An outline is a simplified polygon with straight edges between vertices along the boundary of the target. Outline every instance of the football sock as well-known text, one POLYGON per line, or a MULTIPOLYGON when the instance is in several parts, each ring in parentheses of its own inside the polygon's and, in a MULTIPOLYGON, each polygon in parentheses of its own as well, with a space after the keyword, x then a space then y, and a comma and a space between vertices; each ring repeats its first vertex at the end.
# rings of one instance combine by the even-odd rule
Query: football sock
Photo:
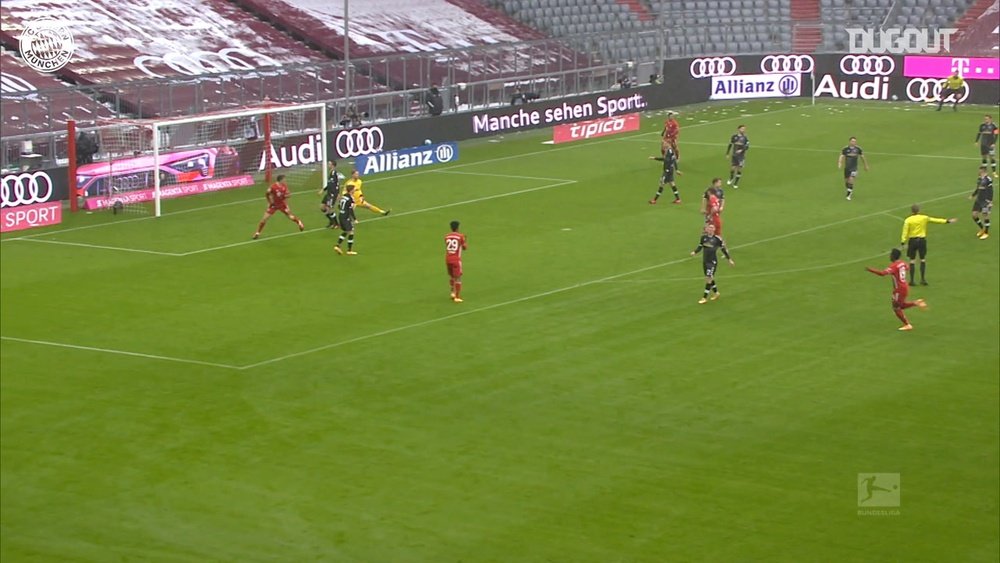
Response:
POLYGON ((344 233, 342 233, 338 238, 336 245, 338 248, 342 244, 346 237, 344 233))
POLYGON ((658 200, 662 194, 663 190, 663 186, 659 187, 653 199, 654 199, 654 201, 658 200))
POLYGON ((735 172, 731 170, 730 173, 729 180, 732 181, 734 177, 735 172))
POLYGON ((983 226, 983 230, 987 233, 989 233, 990 225, 990 219, 988 218, 984 221, 983 226))
POLYGON ((914 267, 914 263, 910 261, 909 266, 909 276, 910 278, 909 283, 914 283, 916 280, 916 271, 914 267))
POLYGON ((679 192, 677 188, 672 186, 672 190, 675 200, 680 200, 680 197, 679 192))
MULTIPOLYGON (((983 229, 984 226, 982 221, 977 217, 973 217, 974 222, 981 228, 979 229, 983 229)), ((259 227, 258 232, 261 228, 263 227, 259 227)))
POLYGON ((712 287, 712 283, 707 283, 705 284, 704 293, 704 297, 706 297, 709 295, 711 287, 712 287))
POLYGON ((909 324, 908 320, 902 309, 898 308, 894 308, 894 312, 895 314, 900 320, 904 325, 909 324))
POLYGON ((718 289, 715 281, 713 279, 713 281, 711 284, 711 288, 712 292, 717 293, 718 293, 718 289))
POLYGON ((352 250, 354 242, 354 234, 352 233, 348 235, 347 239, 348 251, 352 250))
POLYGON ((733 185, 738 185, 742 175, 741 171, 737 171, 733 180, 733 185))
POLYGON ((996 173, 997 171, 997 162, 995 158, 991 158, 991 167, 993 172, 996 173))
POLYGON ((925 280, 926 263, 922 261, 921 260, 920 267, 920 272, 921 280, 925 280))
POLYGON ((848 197, 852 196, 853 190, 853 185, 849 183, 846 184, 847 195, 848 197))
POLYGON ((460 297, 462 282, 458 281, 454 281, 454 286, 455 298, 460 297))
POLYGON ((257 229, 257 233, 258 233, 262 232, 266 224, 266 221, 261 221, 258 225, 257 229))

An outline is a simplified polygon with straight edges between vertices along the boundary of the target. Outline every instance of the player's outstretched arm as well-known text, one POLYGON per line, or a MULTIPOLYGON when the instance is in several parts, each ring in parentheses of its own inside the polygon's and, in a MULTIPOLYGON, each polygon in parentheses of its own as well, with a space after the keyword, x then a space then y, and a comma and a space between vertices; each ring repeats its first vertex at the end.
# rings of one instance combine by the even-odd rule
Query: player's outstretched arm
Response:
POLYGON ((876 275, 883 276, 887 275, 889 274, 888 270, 879 270, 868 267, 864 268, 869 272, 876 275))

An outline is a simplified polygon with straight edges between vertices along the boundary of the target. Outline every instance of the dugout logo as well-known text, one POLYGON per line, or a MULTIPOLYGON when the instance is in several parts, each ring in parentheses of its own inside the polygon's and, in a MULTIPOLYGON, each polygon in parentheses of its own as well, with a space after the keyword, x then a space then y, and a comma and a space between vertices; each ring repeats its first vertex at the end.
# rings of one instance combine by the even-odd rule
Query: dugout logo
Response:
POLYGON ((847 75, 874 76, 889 76, 895 71, 896 65, 893 57, 882 55, 846 55, 841 58, 839 65, 842 74, 847 75))
POLYGON ((718 76, 729 76, 735 74, 737 67, 735 59, 728 57, 721 57, 697 58, 690 63, 689 69, 691 78, 706 78, 718 76))
POLYGON ((815 67, 815 62, 812 56, 808 55, 769 55, 762 58, 760 62, 760 71, 765 74, 809 73, 813 71, 815 67))
POLYGON ((335 149, 340 158, 357 157, 381 152, 385 143, 385 136, 381 128, 377 126, 372 126, 342 131, 338 132, 335 141, 335 149))
POLYGON ((55 193, 52 178, 44 170, 34 172, 8 175, 0 178, 0 207, 14 207, 48 202, 55 193))
POLYGON ((67 26, 51 20, 27 23, 19 39, 19 50, 22 58, 27 65, 36 70, 45 73, 51 73, 60 69, 70 62, 76 48, 75 41, 73 35, 67 26))
MULTIPOLYGON (((940 100, 941 94, 943 88, 942 81, 938 79, 928 78, 913 78, 908 83, 906 87, 906 94, 908 99, 915 102, 936 102, 940 100)), ((970 93, 969 83, 965 82, 958 101, 963 102, 969 97, 970 93)))

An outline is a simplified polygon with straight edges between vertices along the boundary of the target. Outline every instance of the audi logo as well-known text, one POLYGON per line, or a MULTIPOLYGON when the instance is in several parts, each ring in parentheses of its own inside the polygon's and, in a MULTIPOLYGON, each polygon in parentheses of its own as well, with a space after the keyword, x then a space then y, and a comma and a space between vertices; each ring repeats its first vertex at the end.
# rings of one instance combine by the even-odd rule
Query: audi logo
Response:
POLYGON ((887 76, 891 74, 895 69, 895 62, 892 57, 883 55, 848 55, 841 58, 840 63, 840 69, 843 74, 850 75, 887 76))
POLYGON ((760 63, 760 68, 761 72, 766 74, 785 73, 808 73, 812 72, 815 66, 814 59, 809 55, 768 55, 763 58, 760 63))
MULTIPOLYGON (((941 93, 943 87, 940 79, 926 78, 914 78, 909 81, 906 88, 906 93, 909 100, 916 102, 935 102, 939 101, 941 93)), ((959 102, 963 102, 968 98, 970 91, 968 82, 965 82, 959 102)))
POLYGON ((693 78, 705 78, 717 76, 726 76, 733 75, 736 71, 737 67, 736 62, 733 57, 725 57, 697 58, 690 63, 690 76, 693 78))
POLYGON ((281 63, 271 57, 248 48, 225 48, 217 52, 201 51, 170 52, 162 56, 141 55, 134 58, 133 62, 138 69, 149 76, 160 78, 165 76, 149 68, 149 66, 166 66, 178 74, 190 76, 221 72, 252 70, 262 66, 281 66, 281 63))
POLYGON ((0 178, 0 207, 13 207, 47 202, 52 196, 54 192, 53 182, 46 172, 42 171, 8 175, 0 178))
POLYGON ((435 152, 437 159, 441 162, 447 162, 451 160, 454 156, 454 151, 451 145, 443 144, 436 148, 435 152))
POLYGON ((341 131, 337 134, 335 144, 337 152, 341 158, 346 158, 372 154, 377 153, 382 151, 384 144, 384 135, 380 127, 376 126, 341 131))

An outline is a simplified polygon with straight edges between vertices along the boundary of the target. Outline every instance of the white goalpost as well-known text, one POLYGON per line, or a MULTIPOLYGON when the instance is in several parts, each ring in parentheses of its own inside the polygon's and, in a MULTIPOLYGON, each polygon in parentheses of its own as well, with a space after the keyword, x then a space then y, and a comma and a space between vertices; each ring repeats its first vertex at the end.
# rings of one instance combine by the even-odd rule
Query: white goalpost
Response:
POLYGON ((91 161, 74 163, 78 194, 87 210, 109 209, 115 212, 163 215, 163 200, 271 183, 277 175, 284 175, 292 190, 311 182, 320 187, 327 179, 327 120, 325 103, 283 105, 271 103, 229 112, 213 113, 168 120, 117 120, 103 124, 88 134, 93 136, 98 148, 91 161))

